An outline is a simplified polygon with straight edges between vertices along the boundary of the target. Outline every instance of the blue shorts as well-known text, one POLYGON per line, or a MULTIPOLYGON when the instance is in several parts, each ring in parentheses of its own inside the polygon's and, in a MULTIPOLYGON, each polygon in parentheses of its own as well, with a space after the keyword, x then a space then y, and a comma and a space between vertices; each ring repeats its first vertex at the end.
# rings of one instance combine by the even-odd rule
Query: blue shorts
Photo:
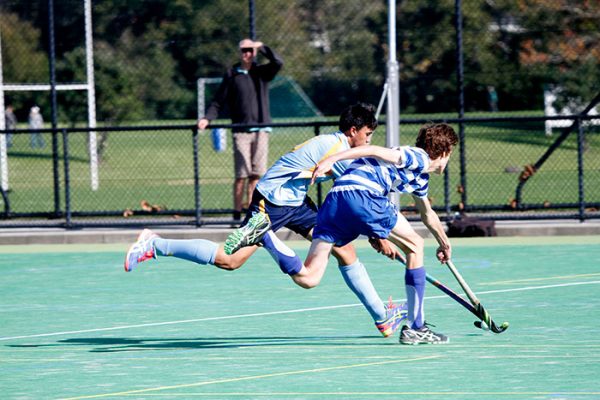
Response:
POLYGON ((268 215, 271 223, 271 229, 275 232, 282 227, 286 227, 296 233, 306 237, 316 224, 317 220, 317 207, 309 197, 305 197, 303 204, 299 206, 282 206, 276 205, 266 200, 262 194, 257 190, 255 190, 249 207, 242 225, 245 225, 251 216, 256 212, 261 212, 268 215))
POLYGON ((379 238, 387 238, 397 222, 397 208, 384 196, 377 195, 366 191, 349 191, 329 192, 322 206, 318 211, 317 224, 312 235, 314 239, 320 239, 338 246, 342 246, 352 241, 361 235, 379 238))

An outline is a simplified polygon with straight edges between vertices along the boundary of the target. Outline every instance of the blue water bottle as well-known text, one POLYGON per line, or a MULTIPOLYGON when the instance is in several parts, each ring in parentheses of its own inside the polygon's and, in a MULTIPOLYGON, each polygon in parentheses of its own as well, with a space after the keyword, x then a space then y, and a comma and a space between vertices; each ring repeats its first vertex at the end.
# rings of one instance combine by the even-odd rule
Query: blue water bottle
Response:
POLYGON ((213 128, 211 134, 213 149, 217 152, 221 152, 225 151, 227 146, 226 133, 226 129, 222 128, 213 128))

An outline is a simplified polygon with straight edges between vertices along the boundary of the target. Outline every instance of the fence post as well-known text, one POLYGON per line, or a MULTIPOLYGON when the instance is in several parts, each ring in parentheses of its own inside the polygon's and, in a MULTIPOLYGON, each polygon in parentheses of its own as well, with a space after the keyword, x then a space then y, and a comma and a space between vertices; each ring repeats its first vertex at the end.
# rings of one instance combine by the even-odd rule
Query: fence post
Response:
POLYGON ((199 161, 198 128, 195 124, 192 129, 193 149, 193 162, 194 184, 194 195, 195 201, 194 205, 195 209, 195 223, 197 227, 201 226, 201 201, 200 196, 199 173, 199 161))
POLYGON ((456 50, 457 72, 458 107, 459 119, 459 130, 460 170, 460 184, 462 188, 461 193, 461 201, 464 209, 467 209, 467 193, 466 170, 466 157, 464 127, 464 122, 463 122, 465 106, 464 101, 464 77, 462 31, 463 27, 462 8, 462 0, 456 0, 455 4, 456 30, 456 50))
POLYGON ((65 224, 66 228, 72 228, 71 213, 71 208, 70 185, 70 167, 69 160, 68 137, 68 133, 66 128, 62 128, 63 150, 63 165, 64 169, 65 191, 65 224))
POLYGON ((48 0, 48 26, 49 48, 50 91, 51 95, 51 107, 52 141, 53 163, 54 185, 54 217, 57 218, 60 216, 60 192, 59 169, 58 139, 56 130, 57 126, 57 104, 56 81, 55 58, 55 46, 54 23, 54 4, 53 0, 48 0))
POLYGON ((585 203, 584 180, 584 164, 583 160, 584 144, 584 138, 583 125, 580 117, 576 118, 577 128, 577 152, 578 174, 579 217, 579 218, 582 223, 585 219, 585 203))
POLYGON ((255 19, 255 4, 254 0, 249 0, 249 36, 251 40, 255 40, 256 38, 255 19))

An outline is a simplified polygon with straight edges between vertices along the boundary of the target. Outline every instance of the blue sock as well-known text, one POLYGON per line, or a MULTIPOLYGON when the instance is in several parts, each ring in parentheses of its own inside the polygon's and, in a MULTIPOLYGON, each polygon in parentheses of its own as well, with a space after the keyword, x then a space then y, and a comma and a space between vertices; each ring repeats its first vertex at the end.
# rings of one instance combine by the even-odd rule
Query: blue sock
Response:
POLYGON ((279 266, 283 273, 290 275, 295 275, 300 271, 303 265, 301 259, 270 230, 263 236, 261 241, 262 245, 269 253, 279 266))
POLYGON ((410 328, 415 329, 421 328, 424 324, 424 298, 426 278, 426 271, 424 267, 421 267, 416 269, 406 269, 405 280, 408 308, 408 323, 410 328))
POLYGON ((161 238, 157 238, 152 241, 158 255, 163 256, 171 256, 182 259, 205 265, 208 264, 214 264, 216 253, 218 248, 218 244, 204 239, 182 240, 167 239, 161 238))
POLYGON ((375 321, 376 322, 382 321, 387 317, 387 313, 384 304, 377 293, 363 264, 358 259, 350 265, 340 266, 339 269, 347 285, 356 295, 375 321))

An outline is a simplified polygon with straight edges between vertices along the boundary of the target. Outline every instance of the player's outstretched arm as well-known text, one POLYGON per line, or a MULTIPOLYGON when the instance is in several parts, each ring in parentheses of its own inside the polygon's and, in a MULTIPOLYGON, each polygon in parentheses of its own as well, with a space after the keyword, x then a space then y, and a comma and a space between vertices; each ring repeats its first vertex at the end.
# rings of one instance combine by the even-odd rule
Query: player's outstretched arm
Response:
POLYGON ((401 163, 401 151, 399 150, 373 145, 365 145, 352 148, 332 155, 319 162, 315 168, 312 175, 311 184, 313 184, 317 178, 324 175, 331 170, 334 163, 341 160, 354 159, 365 157, 374 157, 390 163, 401 163))

